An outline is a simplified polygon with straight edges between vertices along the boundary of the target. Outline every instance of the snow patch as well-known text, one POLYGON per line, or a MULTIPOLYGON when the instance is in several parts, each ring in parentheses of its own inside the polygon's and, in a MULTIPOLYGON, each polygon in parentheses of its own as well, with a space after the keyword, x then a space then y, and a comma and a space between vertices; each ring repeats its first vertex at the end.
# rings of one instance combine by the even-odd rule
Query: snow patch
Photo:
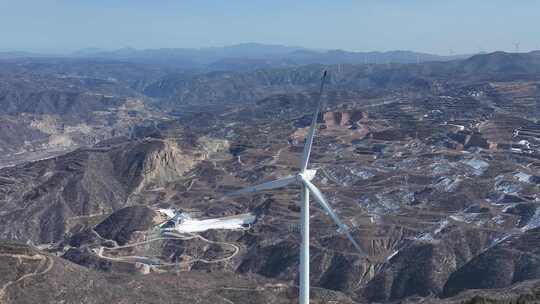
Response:
POLYGON ((500 225, 504 224, 505 220, 503 216, 499 215, 496 216, 491 219, 497 224, 500 225))
POLYGON ((397 250, 395 251, 386 258, 386 261, 389 261, 395 256, 399 253, 399 250, 397 250))
POLYGON ((336 167, 326 168, 324 172, 328 175, 330 179, 344 186, 350 186, 357 182, 361 180, 366 180, 371 178, 376 175, 368 170, 357 168, 350 167, 346 166, 334 166, 336 167))
POLYGON ((179 225, 175 228, 180 232, 202 232, 207 230, 220 229, 232 230, 239 229, 243 229, 245 224, 246 225, 252 224, 255 220, 255 216, 251 215, 248 215, 244 217, 225 218, 207 219, 203 220, 191 219, 186 219, 179 225))
POLYGON ((454 215, 449 216, 450 219, 459 222, 468 223, 468 224, 472 223, 478 219, 479 213, 469 213, 461 214, 463 213, 459 213, 454 215))
POLYGON ((431 242, 429 241, 434 241, 434 239, 432 235, 430 234, 432 233, 425 233, 416 238, 417 240, 426 241, 431 242))
POLYGON ((170 219, 174 218, 176 214, 177 211, 173 209, 158 209, 158 211, 166 216, 170 219))
POLYGON ((255 222, 257 216, 250 214, 244 214, 219 218, 199 219, 191 218, 187 213, 182 213, 180 214, 176 214, 173 218, 177 219, 175 227, 165 228, 161 229, 164 231, 176 231, 182 233, 186 233, 203 232, 209 230, 223 229, 228 230, 233 230, 244 229, 246 225, 249 225, 255 222))
POLYGON ((490 164, 485 161, 477 159, 472 159, 464 162, 464 163, 470 167, 474 169, 474 171, 473 173, 478 176, 483 174, 488 168, 490 164))
POLYGON ((483 252, 484 252, 493 247, 501 243, 511 237, 514 234, 509 234, 502 237, 494 239, 489 246, 482 251, 483 252))
POLYGON ((532 175, 521 172, 517 172, 519 173, 514 174, 514 177, 518 179, 521 182, 529 183, 532 176, 532 175))
POLYGON ((497 181, 495 185, 495 190, 507 194, 518 194, 521 189, 522 189, 521 185, 508 181, 504 180, 500 180, 502 181, 497 181))
POLYGON ((434 231, 434 235, 436 235, 440 233, 445 228, 449 225, 449 221, 448 220, 444 220, 442 221, 441 221, 438 228, 434 231))
POLYGON ((503 208, 502 211, 503 213, 507 213, 510 209, 515 207, 517 204, 518 203, 515 203, 508 205, 503 208))

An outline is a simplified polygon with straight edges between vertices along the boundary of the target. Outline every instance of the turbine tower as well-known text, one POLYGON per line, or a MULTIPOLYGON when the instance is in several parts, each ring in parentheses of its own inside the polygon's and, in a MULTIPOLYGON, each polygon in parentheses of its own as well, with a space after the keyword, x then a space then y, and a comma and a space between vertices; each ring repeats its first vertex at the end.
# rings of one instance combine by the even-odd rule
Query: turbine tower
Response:
POLYGON ((518 42, 519 43, 514 43, 515 48, 515 52, 518 53, 520 52, 520 43, 518 42))
POLYGON ((300 258, 300 265, 299 274, 300 278, 299 299, 299 304, 309 304, 309 222, 309 199, 311 194, 324 210, 338 226, 338 232, 345 233, 347 237, 358 251, 363 255, 366 255, 349 232, 349 227, 342 223, 321 192, 311 181, 316 174, 316 170, 312 169, 308 169, 308 165, 319 113, 321 108, 321 96, 324 88, 327 72, 324 71, 321 82, 319 94, 317 96, 317 107, 313 116, 308 134, 306 138, 303 151, 303 155, 300 166, 300 170, 297 174, 275 180, 226 194, 227 197, 256 193, 261 191, 281 188, 293 184, 299 185, 301 189, 301 214, 300 219, 301 235, 300 258))

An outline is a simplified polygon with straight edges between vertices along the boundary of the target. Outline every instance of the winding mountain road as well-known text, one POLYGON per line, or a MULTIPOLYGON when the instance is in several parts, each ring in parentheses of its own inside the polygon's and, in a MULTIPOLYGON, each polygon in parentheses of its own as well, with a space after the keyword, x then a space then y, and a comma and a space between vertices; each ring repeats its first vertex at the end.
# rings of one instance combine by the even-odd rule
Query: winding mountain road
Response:
POLYGON ((0 289, 0 301, 6 296, 6 292, 8 288, 12 285, 16 284, 28 278, 36 276, 43 275, 47 273, 51 270, 54 265, 54 260, 50 257, 43 255, 38 254, 34 255, 8 254, 0 254, 0 256, 6 256, 16 258, 20 263, 23 259, 30 260, 35 260, 33 261, 39 260, 39 264, 33 272, 25 274, 13 281, 10 281, 4 284, 0 289), (47 266, 41 271, 38 270, 43 267, 43 266, 47 266))
POLYGON ((157 264, 148 257, 138 256, 132 256, 112 257, 104 255, 104 250, 109 251, 128 248, 131 248, 162 240, 180 240, 185 241, 195 239, 199 239, 205 242, 224 246, 228 246, 234 249, 234 252, 229 256, 214 260, 201 259, 199 258, 193 259, 186 262, 191 264, 199 262, 209 264, 224 262, 229 260, 236 256, 240 250, 239 246, 232 243, 213 241, 207 239, 200 235, 192 233, 186 233, 185 235, 173 232, 164 233, 165 237, 160 237, 126 245, 111 247, 105 247, 101 246, 97 251, 94 251, 98 257, 109 260, 127 262, 135 263, 136 262, 160 266, 173 266, 177 263, 164 263, 160 262, 157 264), (150 263, 144 263, 145 259, 150 263))

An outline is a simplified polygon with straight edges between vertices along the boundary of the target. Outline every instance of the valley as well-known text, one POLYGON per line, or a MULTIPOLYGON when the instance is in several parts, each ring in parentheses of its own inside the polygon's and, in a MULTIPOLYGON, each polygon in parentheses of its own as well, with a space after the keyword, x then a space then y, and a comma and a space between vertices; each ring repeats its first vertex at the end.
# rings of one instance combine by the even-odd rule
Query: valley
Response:
POLYGON ((286 67, 225 71, 187 71, 159 65, 111 61, 89 62, 85 59, 11 59, 0 62, 0 267, 6 275, 0 285, 1 303, 30 303, 42 295, 44 303, 54 303, 50 290, 69 299, 85 299, 85 303, 117 302, 126 298, 128 303, 297 303, 298 289, 300 196, 294 187, 234 198, 224 196, 231 191, 296 173, 311 119, 321 70, 327 69, 330 76, 311 157, 311 166, 319 171, 314 180, 367 255, 360 255, 319 206, 312 202, 310 251, 312 303, 511 303, 540 300, 540 264, 538 246, 540 219, 540 52, 514 54, 498 52, 448 61, 381 64, 315 64, 286 67), (187 215, 174 224, 176 214, 187 215))

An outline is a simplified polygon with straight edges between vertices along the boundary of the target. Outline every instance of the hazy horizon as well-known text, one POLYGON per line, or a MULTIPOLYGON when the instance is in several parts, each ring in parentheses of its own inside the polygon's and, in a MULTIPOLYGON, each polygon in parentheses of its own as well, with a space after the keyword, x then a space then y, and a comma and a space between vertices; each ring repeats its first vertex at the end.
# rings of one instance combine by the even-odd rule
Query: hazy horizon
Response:
MULTIPOLYGON (((330 48, 326 49, 318 48, 310 48, 299 45, 294 45, 276 44, 260 42, 250 42, 241 42, 232 44, 212 46, 190 47, 160 47, 158 46, 150 48, 138 48, 130 46, 126 46, 115 48, 102 48, 89 46, 75 49, 61 50, 39 49, 4 49, 0 48, 0 52, 23 52, 47 55, 47 54, 54 55, 70 55, 79 52, 89 51, 90 52, 94 51, 99 52, 111 52, 129 49, 140 51, 166 49, 183 49, 202 50, 216 48, 239 47, 252 44, 255 45, 270 47, 282 47, 306 49, 307 50, 324 52, 337 50, 351 52, 378 52, 382 53, 387 52, 412 52, 446 56, 450 54, 438 54, 427 52, 420 50, 395 49, 381 50, 354 50, 338 48, 330 48)), ((461 54, 455 53, 452 55, 468 55, 466 54, 461 54)))
POLYGON ((86 0, 21 0, 16 3, 0 0, 0 26, 5 29, 0 50, 54 53, 68 53, 87 48, 110 50, 131 47, 138 49, 219 47, 247 43, 255 43, 304 47, 311 49, 339 49, 356 52, 403 50, 443 55, 515 50, 515 43, 520 43, 520 51, 526 52, 538 48, 540 37, 535 32, 540 23, 536 15, 540 8, 540 2, 528 0, 512 3, 500 0, 473 3, 463 0, 448 2, 435 2, 424 0, 412 0, 405 3, 395 3, 391 1, 346 1, 300 0, 293 3, 281 0, 271 2, 239 0, 225 3, 206 0, 195 1, 191 0, 184 1, 160 0, 150 2, 141 0, 92 1, 86 0))

